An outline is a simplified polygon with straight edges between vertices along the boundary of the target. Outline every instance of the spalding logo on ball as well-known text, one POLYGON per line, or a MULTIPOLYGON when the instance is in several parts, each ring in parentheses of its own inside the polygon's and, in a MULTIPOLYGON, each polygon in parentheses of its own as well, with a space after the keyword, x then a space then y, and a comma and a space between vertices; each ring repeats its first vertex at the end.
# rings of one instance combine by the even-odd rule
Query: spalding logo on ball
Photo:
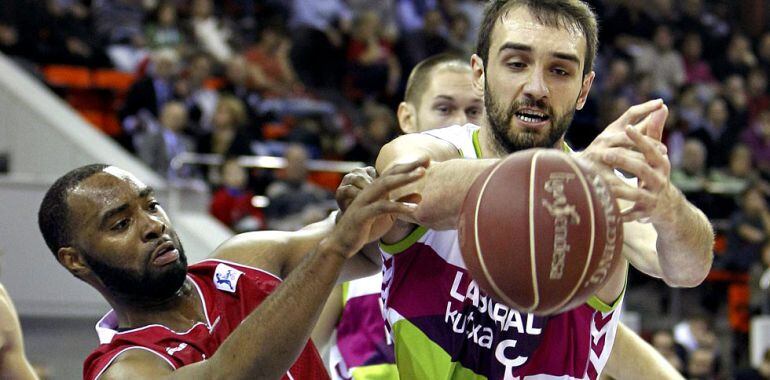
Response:
POLYGON ((471 276, 485 292, 500 302, 520 311, 542 315, 559 313, 583 304, 601 288, 620 263, 623 238, 622 223, 617 203, 605 182, 586 165, 567 154, 553 149, 532 149, 512 154, 494 166, 489 168, 477 178, 466 196, 458 223, 459 237, 463 258, 471 276))

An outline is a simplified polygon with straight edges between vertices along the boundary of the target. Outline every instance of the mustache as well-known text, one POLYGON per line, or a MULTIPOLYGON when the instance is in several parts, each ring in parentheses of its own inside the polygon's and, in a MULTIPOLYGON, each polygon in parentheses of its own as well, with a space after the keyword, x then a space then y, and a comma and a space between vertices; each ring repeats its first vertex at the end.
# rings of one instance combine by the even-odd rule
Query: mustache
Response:
POLYGON ((535 109, 544 113, 553 119, 553 110, 549 104, 545 101, 541 99, 535 100, 530 98, 526 98, 523 100, 515 100, 511 105, 509 109, 509 113, 512 114, 523 108, 535 109))

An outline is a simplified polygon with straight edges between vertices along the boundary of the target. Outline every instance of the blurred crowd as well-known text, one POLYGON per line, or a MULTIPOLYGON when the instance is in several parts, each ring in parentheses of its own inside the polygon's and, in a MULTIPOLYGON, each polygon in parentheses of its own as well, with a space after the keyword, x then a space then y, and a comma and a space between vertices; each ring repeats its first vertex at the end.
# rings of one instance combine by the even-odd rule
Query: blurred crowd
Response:
MULTIPOLYGON (((0 50, 31 69, 51 63, 113 68, 138 75, 120 107, 118 141, 168 180, 198 181, 213 189, 212 214, 237 231, 271 228, 293 229, 323 217, 334 204, 330 188, 313 180, 306 167, 309 159, 359 161, 371 165, 381 146, 399 133, 394 111, 402 98, 408 72, 421 60, 448 50, 468 57, 473 53, 484 1, 478 0, 99 0, 20 0, 0 2, 0 50), (279 171, 244 169, 234 157, 245 155, 285 156, 288 168, 279 171), (173 158, 184 152, 219 154, 226 159, 222 166, 171 165, 173 158)), ((722 243, 716 251, 715 268, 746 279, 737 280, 747 287, 744 315, 770 313, 770 209, 768 205, 770 170, 770 32, 763 17, 767 12, 765 1, 637 0, 592 0, 600 21, 600 49, 595 68, 597 75, 586 108, 577 113, 567 139, 577 150, 587 145, 600 130, 632 105, 662 97, 671 110, 664 138, 672 164, 672 181, 715 222, 722 243)), ((679 368, 694 378, 710 379, 718 372, 718 344, 703 342, 715 315, 683 321, 674 329, 653 334, 654 344, 679 368)), ((747 323, 731 323, 738 340, 746 341, 747 323)), ((745 354, 734 354, 734 366, 746 365, 745 354)), ((770 370, 764 369, 760 378, 770 379, 770 370)), ((719 309, 704 305, 707 312, 718 313, 719 309)))

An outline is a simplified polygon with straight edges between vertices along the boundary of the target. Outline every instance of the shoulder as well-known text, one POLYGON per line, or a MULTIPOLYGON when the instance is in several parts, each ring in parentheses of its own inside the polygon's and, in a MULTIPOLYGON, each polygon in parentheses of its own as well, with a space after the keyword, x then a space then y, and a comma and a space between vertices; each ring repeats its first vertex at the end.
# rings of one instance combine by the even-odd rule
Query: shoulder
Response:
POLYGON ((376 166, 379 172, 382 172, 395 162, 412 160, 426 155, 433 161, 444 161, 455 158, 459 158, 462 156, 455 145, 445 139, 440 138, 432 134, 420 133, 414 133, 400 136, 390 142, 383 147, 380 152, 377 159, 376 166))
POLYGON ((157 378, 170 373, 175 369, 174 365, 167 359, 154 351, 140 346, 133 346, 114 349, 102 354, 92 361, 92 358, 86 363, 84 377, 89 380, 153 378, 157 378))

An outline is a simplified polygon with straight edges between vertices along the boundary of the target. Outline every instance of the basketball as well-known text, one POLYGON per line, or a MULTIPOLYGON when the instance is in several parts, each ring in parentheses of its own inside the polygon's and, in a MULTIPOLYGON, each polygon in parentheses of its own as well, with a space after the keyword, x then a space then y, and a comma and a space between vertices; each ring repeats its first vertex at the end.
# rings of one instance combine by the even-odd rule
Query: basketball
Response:
POLYGON ((586 302, 605 282, 620 263, 623 238, 622 223, 617 203, 605 182, 587 166, 563 152, 552 149, 532 149, 512 154, 480 175, 474 182, 465 199, 458 222, 459 238, 463 257, 471 276, 484 291, 498 301, 520 311, 541 315, 554 314, 568 310, 586 302))

